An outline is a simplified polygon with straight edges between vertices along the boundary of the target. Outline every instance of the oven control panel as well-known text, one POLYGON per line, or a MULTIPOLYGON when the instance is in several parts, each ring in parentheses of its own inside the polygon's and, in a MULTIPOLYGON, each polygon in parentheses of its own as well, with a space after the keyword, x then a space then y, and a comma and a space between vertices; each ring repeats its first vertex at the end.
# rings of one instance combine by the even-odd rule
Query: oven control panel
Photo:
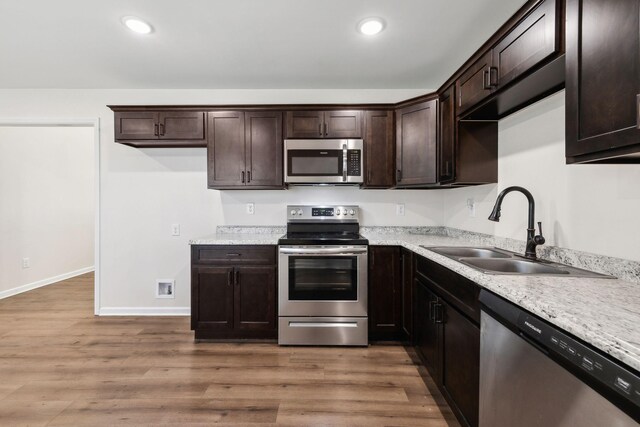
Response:
POLYGON ((309 222, 318 221, 336 221, 357 222, 359 219, 359 207, 352 205, 328 205, 316 206, 290 205, 287 208, 287 221, 305 221, 309 222))

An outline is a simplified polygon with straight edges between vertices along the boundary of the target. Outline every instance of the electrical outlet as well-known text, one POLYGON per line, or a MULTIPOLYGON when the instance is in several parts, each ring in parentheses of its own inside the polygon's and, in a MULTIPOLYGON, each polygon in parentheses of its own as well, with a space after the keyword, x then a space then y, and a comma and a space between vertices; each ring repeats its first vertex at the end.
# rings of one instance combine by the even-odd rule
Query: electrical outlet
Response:
POLYGON ((252 215, 255 213, 255 207, 254 203, 247 203, 246 206, 246 210, 247 214, 252 215))
POLYGON ((403 204, 396 204, 396 215, 399 216, 404 216, 405 214, 405 205, 403 204))
POLYGON ((171 230, 172 236, 179 236, 180 234, 180 224, 176 223, 171 225, 171 230))
POLYGON ((22 268, 25 269, 30 268, 30 258, 23 258, 22 261, 22 268))
POLYGON ((476 215, 476 209, 475 202, 473 198, 468 198, 466 202, 467 210, 468 208, 468 213, 469 217, 475 217, 476 215))
POLYGON ((156 298, 175 298, 175 280, 171 279, 158 279, 156 282, 156 298))

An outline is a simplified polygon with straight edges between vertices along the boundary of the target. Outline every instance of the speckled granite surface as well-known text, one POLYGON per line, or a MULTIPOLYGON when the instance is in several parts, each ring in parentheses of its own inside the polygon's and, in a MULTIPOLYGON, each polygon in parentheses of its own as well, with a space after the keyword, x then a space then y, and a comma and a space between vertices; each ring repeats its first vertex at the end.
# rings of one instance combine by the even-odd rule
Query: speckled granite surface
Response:
POLYGON ((480 246, 472 239, 430 234, 398 233, 377 233, 370 230, 364 234, 369 240, 370 245, 399 245, 441 264, 493 292, 591 344, 640 372, 640 284, 618 279, 571 278, 563 277, 494 275, 485 274, 458 262, 437 254, 420 246, 480 246))
POLYGON ((286 227, 282 226, 218 226, 215 234, 195 239, 191 239, 189 242, 190 245, 247 245, 277 245, 278 239, 286 233, 286 227))
MULTIPOLYGON (((404 247, 420 255, 433 260, 591 344, 640 372, 640 263, 554 247, 539 247, 538 254, 546 259, 616 276, 623 279, 602 279, 567 277, 491 275, 480 272, 422 247, 427 246, 494 246, 518 252, 524 252, 524 242, 442 227, 363 227, 360 233, 369 239, 371 245, 395 245, 404 247)), ((284 227, 226 227, 219 227, 216 234, 204 238, 191 240, 189 244, 277 244, 278 239, 286 232, 284 227)))

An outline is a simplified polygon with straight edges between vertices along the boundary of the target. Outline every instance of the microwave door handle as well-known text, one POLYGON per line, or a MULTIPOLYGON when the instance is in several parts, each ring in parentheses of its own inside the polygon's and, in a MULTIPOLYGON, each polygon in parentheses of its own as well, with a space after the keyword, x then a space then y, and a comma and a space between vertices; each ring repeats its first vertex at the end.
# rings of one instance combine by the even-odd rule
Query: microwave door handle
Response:
POLYGON ((342 149, 343 147, 343 175, 342 179, 344 183, 345 182, 347 181, 347 144, 343 144, 342 149))

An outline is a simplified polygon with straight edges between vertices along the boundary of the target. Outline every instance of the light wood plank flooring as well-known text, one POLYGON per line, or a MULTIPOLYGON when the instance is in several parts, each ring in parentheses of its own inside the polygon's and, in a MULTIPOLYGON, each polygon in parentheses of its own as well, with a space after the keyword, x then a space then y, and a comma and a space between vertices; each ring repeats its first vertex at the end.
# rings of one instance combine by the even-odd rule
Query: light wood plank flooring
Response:
POLYGON ((194 343, 188 317, 93 317, 93 275, 88 274, 0 301, 0 424, 13 426, 186 425, 278 425, 299 426, 326 425, 401 426, 458 426, 449 409, 431 383, 428 389, 418 374, 421 369, 402 346, 373 345, 368 348, 323 348, 279 347, 273 344, 194 343))

